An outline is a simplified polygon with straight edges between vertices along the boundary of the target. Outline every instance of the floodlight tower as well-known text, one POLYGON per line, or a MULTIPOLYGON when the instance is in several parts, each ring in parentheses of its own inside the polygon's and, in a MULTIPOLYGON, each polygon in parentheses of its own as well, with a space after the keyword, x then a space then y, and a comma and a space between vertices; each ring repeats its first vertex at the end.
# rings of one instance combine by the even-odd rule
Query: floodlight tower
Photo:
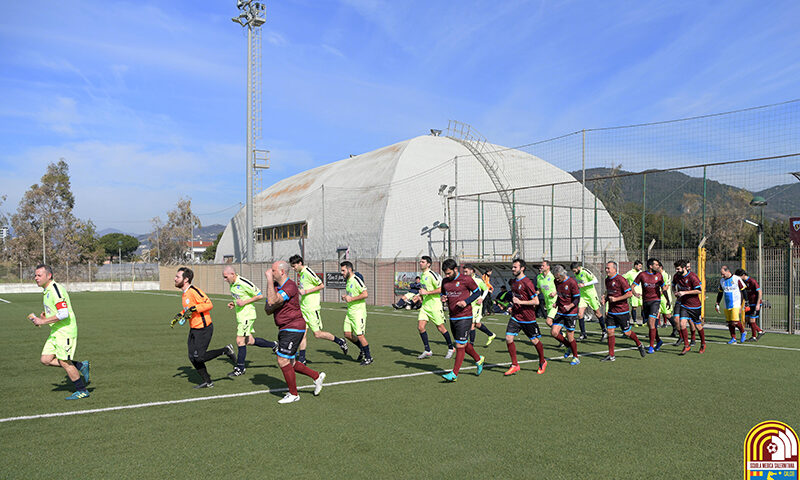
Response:
POLYGON ((253 190, 254 172, 256 165, 256 140, 261 139, 261 96, 262 92, 261 75, 261 27, 265 22, 266 9, 263 2, 248 0, 237 0, 237 7, 241 12, 238 17, 233 17, 232 21, 248 29, 247 101, 246 124, 247 126, 246 155, 246 245, 245 260, 250 262, 254 260, 253 190))

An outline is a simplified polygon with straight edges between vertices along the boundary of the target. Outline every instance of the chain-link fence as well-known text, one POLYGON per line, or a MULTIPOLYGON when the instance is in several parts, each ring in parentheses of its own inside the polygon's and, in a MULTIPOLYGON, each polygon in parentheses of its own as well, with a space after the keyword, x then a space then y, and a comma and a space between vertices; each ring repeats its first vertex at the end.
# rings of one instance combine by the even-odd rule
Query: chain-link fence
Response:
MULTIPOLYGON (((73 264, 51 265, 54 276, 58 282, 64 283, 85 282, 89 283, 106 282, 159 281, 158 264, 150 263, 124 263, 86 264, 73 264)), ((25 283, 34 283, 35 265, 27 265, 20 263, 1 262, 0 267, 0 284, 25 283)))

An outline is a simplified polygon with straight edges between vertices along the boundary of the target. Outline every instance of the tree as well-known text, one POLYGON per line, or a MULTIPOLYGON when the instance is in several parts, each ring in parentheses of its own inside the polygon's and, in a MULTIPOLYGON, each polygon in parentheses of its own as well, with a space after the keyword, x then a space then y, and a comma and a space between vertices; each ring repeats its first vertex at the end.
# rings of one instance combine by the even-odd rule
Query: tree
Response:
POLYGON ((191 198, 180 198, 174 209, 167 212, 167 223, 162 226, 160 217, 155 217, 152 221, 155 230, 150 237, 151 243, 155 237, 159 261, 182 261, 186 259, 189 249, 189 242, 191 238, 193 228, 198 228, 202 226, 198 217, 191 212, 191 198))
POLYGON ((99 238, 99 243, 107 257, 112 261, 114 257, 119 255, 121 249, 121 254, 123 259, 130 261, 133 253, 139 246, 139 242, 135 237, 121 233, 109 233, 99 238))
POLYGON ((220 232, 213 243, 205 251, 202 256, 202 259, 208 261, 212 261, 215 259, 216 253, 217 248, 220 241, 224 232, 220 232))

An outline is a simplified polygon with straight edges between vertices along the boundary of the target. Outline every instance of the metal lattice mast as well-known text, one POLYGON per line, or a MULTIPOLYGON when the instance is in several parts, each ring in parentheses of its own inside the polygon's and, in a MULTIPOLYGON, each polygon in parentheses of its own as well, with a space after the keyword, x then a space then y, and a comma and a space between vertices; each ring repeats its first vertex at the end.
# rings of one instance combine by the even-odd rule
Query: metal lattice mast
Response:
POLYGON ((256 140, 261 138, 261 42, 261 27, 265 22, 266 9, 264 3, 251 0, 237 0, 237 7, 241 12, 238 17, 232 18, 233 21, 248 29, 247 103, 246 123, 247 127, 246 142, 246 222, 245 230, 246 248, 244 259, 248 261, 254 261, 253 189, 254 185, 255 155, 256 140))

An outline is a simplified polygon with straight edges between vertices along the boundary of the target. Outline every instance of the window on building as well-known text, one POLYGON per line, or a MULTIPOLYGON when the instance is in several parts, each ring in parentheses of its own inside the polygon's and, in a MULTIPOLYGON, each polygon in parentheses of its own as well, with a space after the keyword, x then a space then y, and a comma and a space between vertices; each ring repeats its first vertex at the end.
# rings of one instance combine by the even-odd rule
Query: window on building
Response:
POLYGON ((306 222, 298 222, 300 223, 285 224, 272 226, 259 227, 254 230, 255 242, 267 242, 285 240, 290 240, 303 238, 307 238, 308 227, 306 222))

